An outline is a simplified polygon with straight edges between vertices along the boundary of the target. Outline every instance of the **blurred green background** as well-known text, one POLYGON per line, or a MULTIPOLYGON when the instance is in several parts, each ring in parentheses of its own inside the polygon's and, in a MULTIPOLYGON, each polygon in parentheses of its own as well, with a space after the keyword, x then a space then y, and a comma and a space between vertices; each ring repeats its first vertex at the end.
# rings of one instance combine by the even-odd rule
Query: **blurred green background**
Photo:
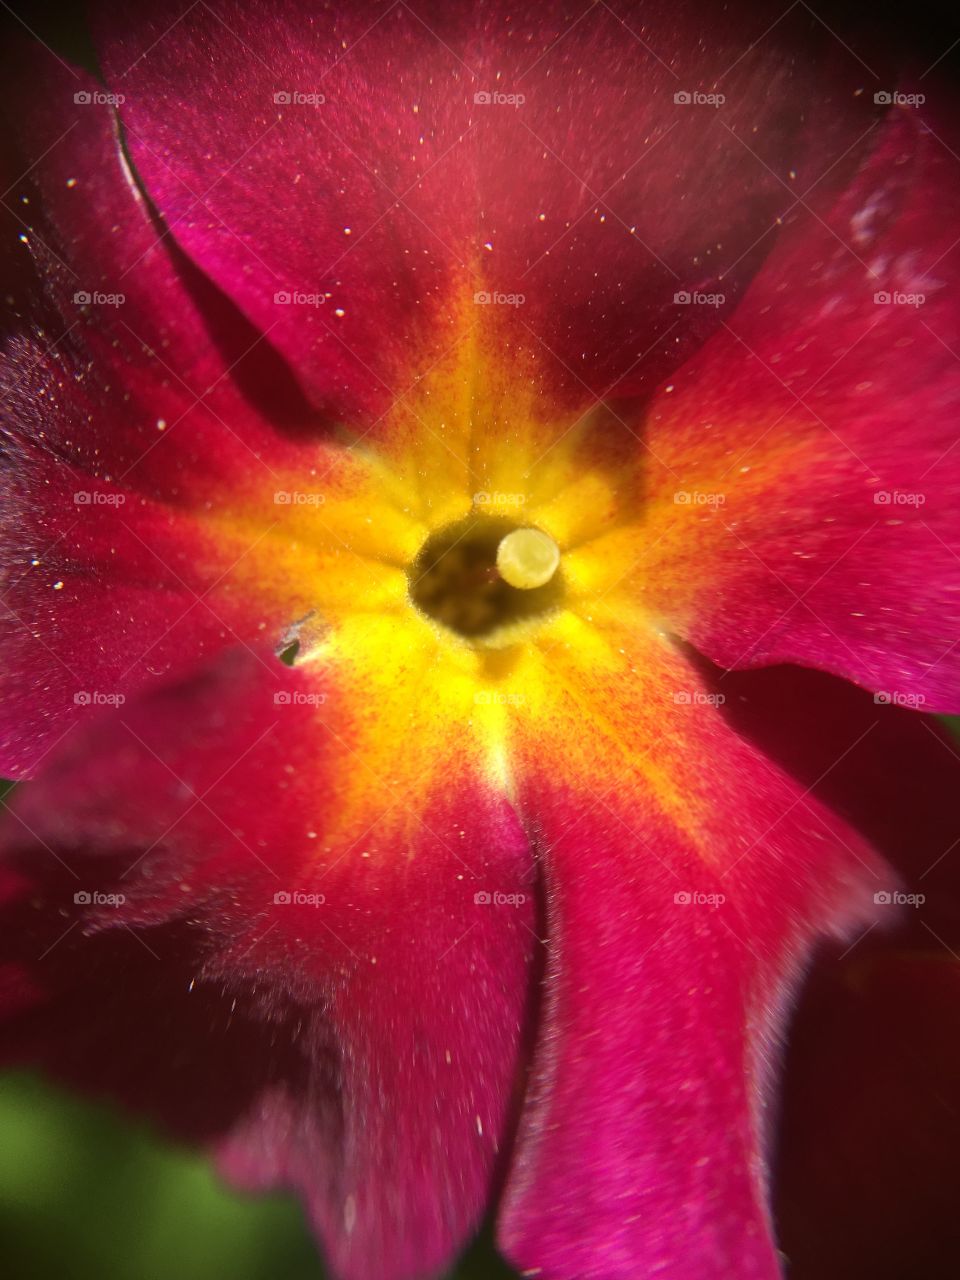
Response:
MULTIPOLYGON (((203 1160, 163 1144, 107 1107, 80 1102, 26 1074, 0 1074, 0 1270, 7 1280, 94 1280, 322 1280, 326 1274, 295 1201, 286 1197, 254 1198, 231 1194, 203 1160)), ((503 1280, 516 1274, 501 1262, 486 1235, 452 1273, 459 1280, 503 1280)))

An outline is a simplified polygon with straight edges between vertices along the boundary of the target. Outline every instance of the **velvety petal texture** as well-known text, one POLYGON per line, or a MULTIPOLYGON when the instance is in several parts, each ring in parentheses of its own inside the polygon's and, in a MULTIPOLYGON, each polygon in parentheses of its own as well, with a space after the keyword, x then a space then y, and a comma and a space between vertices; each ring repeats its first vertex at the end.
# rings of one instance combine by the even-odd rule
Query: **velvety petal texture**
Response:
POLYGON ((289 1185, 300 1190, 337 1274, 352 1277, 425 1275, 442 1269, 484 1211, 519 1097, 519 1065, 535 949, 532 872, 526 840, 512 810, 474 775, 457 742, 422 775, 411 755, 408 776, 365 777, 373 763, 358 753, 360 702, 331 671, 289 672, 275 683, 242 651, 187 683, 123 708, 76 735, 49 767, 44 781, 26 789, 6 827, 9 854, 4 912, 5 1061, 39 1061, 63 1079, 149 1109, 175 1132, 218 1149, 225 1169, 248 1185, 289 1185), (145 1071, 143 1035, 155 1058, 145 1071), (486 901, 494 890, 509 903, 486 901))
MULTIPOLYGON (((2 356, 5 719, 0 769, 23 779, 1 831, 4 1057, 145 1110, 175 1136, 205 1145, 242 1186, 295 1188, 338 1277, 407 1280, 441 1274, 495 1205, 503 1250, 523 1272, 550 1280, 775 1280, 781 1273, 771 1187, 777 1078, 790 1008, 816 956, 840 957, 898 924, 883 897, 912 882, 905 844, 825 782, 845 760, 869 761, 871 695, 851 688, 827 756, 780 737, 751 710, 743 667, 790 660, 846 676, 892 703, 941 710, 957 705, 957 261, 943 209, 960 191, 940 120, 863 93, 863 63, 803 5, 774 26, 743 9, 657 4, 627 8, 338 6, 212 2, 98 19, 104 81, 29 68, 43 102, 14 142, 15 330, 2 356), (559 562, 544 594, 507 592, 495 566, 502 535, 533 526, 559 562)), ((934 1004, 948 1007, 956 975, 940 967, 934 1004)), ((831 1073, 811 1047, 809 1081, 831 1073)), ((946 906, 930 927, 953 940, 946 906)))
POLYGON ((502 1225, 504 1246, 519 1268, 552 1277, 712 1276, 777 1277, 780 1273, 767 1202, 771 1086, 780 1058, 785 1013, 816 941, 829 934, 851 940, 878 918, 873 892, 891 876, 845 823, 737 737, 723 719, 724 698, 660 642, 644 646, 627 618, 618 625, 608 617, 594 617, 609 646, 568 633, 566 649, 591 658, 577 670, 553 650, 549 701, 517 728, 521 798, 544 852, 550 946, 540 1040, 502 1225), (543 759, 543 736, 565 744, 565 767, 543 759))
POLYGON ((650 550, 640 568, 643 588, 671 626, 727 667, 791 660, 837 672, 892 698, 906 697, 927 710, 958 709, 960 451, 957 446, 960 338, 960 253, 952 221, 942 213, 960 199, 955 133, 929 108, 899 107, 873 132, 870 155, 825 219, 796 214, 735 316, 658 395, 648 420, 650 506, 643 538, 650 550))
POLYGON ((510 321, 510 345, 534 352, 574 404, 602 395, 649 392, 729 311, 767 249, 765 235, 792 200, 783 183, 803 189, 836 181, 878 109, 856 93, 863 70, 820 25, 801 19, 754 46, 735 28, 738 17, 760 37, 768 23, 746 9, 712 13, 700 5, 664 3, 574 11, 562 4, 538 4, 523 12, 498 3, 473 6, 362 4, 316 14, 294 3, 217 3, 188 10, 161 4, 148 19, 106 11, 102 25, 105 74, 111 89, 124 95, 120 110, 132 158, 172 235, 291 360, 316 401, 335 415, 372 424, 424 369, 464 336, 463 303, 472 322, 497 302, 510 321), (720 308, 677 304, 682 293, 725 294, 720 308), (410 341, 422 352, 422 364, 410 369, 410 341), (724 108, 689 100, 713 92, 724 108), (743 149, 746 138, 768 167, 743 149))

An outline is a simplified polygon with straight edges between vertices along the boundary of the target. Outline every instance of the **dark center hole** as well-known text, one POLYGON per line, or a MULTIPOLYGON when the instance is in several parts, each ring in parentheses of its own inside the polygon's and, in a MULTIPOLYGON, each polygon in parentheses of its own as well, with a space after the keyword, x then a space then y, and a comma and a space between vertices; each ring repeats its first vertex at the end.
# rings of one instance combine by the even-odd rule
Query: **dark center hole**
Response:
POLYGON ((481 638, 510 625, 543 615, 558 607, 563 595, 562 568, 545 585, 527 590, 516 588, 501 579, 496 568, 497 547, 505 535, 522 526, 506 518, 472 514, 463 520, 439 530, 428 538, 408 571, 411 599, 422 612, 464 637, 481 638))

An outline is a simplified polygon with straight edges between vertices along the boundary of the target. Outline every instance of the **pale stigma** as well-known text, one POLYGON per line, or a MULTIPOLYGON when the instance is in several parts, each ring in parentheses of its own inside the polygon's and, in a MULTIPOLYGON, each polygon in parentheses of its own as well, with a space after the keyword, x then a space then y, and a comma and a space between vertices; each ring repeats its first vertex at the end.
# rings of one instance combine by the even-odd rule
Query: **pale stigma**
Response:
POLYGON ((511 586, 521 589, 531 589, 541 587, 550 581, 558 568, 560 560, 560 551, 553 539, 541 531, 533 528, 520 528, 512 531, 502 538, 497 548, 496 565, 501 578, 511 586))

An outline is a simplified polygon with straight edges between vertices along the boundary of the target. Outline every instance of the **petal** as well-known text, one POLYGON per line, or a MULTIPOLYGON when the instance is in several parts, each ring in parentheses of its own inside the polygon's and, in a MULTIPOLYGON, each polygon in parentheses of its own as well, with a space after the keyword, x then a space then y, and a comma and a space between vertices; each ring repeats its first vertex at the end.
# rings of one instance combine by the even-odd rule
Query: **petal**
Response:
MULTIPOLYGON (((290 381, 259 355, 256 335, 159 233, 125 163, 112 110, 96 101, 76 103, 73 95, 104 95, 91 78, 51 69, 27 50, 13 84, 28 80, 35 107, 5 141, 20 140, 5 217, 20 255, 12 275, 18 324, 0 360, 3 430, 0 464, 4 503, 0 545, 3 711, 0 769, 4 776, 24 777, 94 699, 127 697, 145 680, 183 668, 202 654, 253 636, 265 626, 262 603, 230 593, 227 574, 247 559, 277 520, 272 496, 291 470, 320 472, 334 460, 328 446, 309 441, 310 412, 302 414, 298 439, 285 433, 290 381), (256 399, 269 387, 276 426, 266 423, 256 399), (237 515, 243 504, 260 506, 254 522, 237 515)), ((275 639, 305 611, 287 597, 288 612, 268 613, 275 639)))
POLYGON ((950 1275, 960 1254, 955 1223, 958 1127, 954 1099, 960 1047, 956 1034, 960 936, 960 823, 955 802, 960 766, 954 743, 932 719, 892 705, 877 705, 866 692, 819 672, 785 667, 724 675, 721 684, 738 728, 867 834, 902 876, 903 906, 891 901, 882 908, 894 927, 870 930, 851 945, 827 949, 817 961, 793 1021, 784 1065, 782 1115, 778 1128, 776 1208, 780 1243, 798 1280, 891 1280, 900 1275, 950 1275))
POLYGON ((799 215, 729 324, 661 393, 650 415, 650 510, 637 577, 664 622, 727 668, 790 660, 840 673, 868 687, 934 711, 958 707, 960 557, 956 553, 960 452, 955 446, 960 387, 960 317, 956 276, 960 260, 951 220, 945 214, 960 197, 960 174, 939 120, 906 107, 893 110, 876 136, 871 155, 826 219, 799 215))
POLYGON ((305 429, 312 419, 305 403, 291 404, 291 384, 256 332, 192 265, 163 232, 138 187, 124 154, 118 123, 100 85, 85 74, 56 67, 26 49, 10 90, 30 93, 38 105, 11 130, 10 193, 3 217, 21 257, 14 308, 20 330, 7 347, 4 368, 4 417, 13 433, 45 441, 47 450, 100 478, 123 479, 150 497, 182 502, 201 491, 208 497, 212 481, 243 476, 266 450, 283 453, 279 431, 293 415, 305 429))
POLYGON ((785 1019, 796 985, 819 938, 847 937, 876 917, 873 888, 892 879, 854 831, 727 727, 717 694, 660 638, 598 612, 593 621, 558 623, 542 677, 518 669, 515 688, 547 690, 518 723, 517 793, 545 864, 548 955, 544 1001, 533 1076, 505 1204, 500 1236, 514 1264, 547 1277, 779 1277, 768 1206, 768 1107, 785 1019))
POLYGON ((719 322, 714 308, 677 305, 680 290, 725 291, 730 306, 768 247, 766 234, 789 202, 776 175, 754 162, 737 137, 746 135, 780 177, 791 167, 806 186, 842 173, 875 108, 853 93, 863 68, 821 28, 783 23, 748 48, 729 10, 713 19, 696 4, 621 17, 602 4, 572 20, 559 5, 525 15, 506 5, 446 7, 423 17, 404 6, 356 5, 336 15, 312 16, 295 4, 226 3, 154 10, 149 20, 106 14, 101 56, 111 85, 126 96, 121 111, 133 159, 172 236, 294 363, 315 399, 334 415, 373 420, 483 314, 473 303, 502 295, 512 347, 531 350, 573 402, 648 390, 719 322), (675 100, 690 90, 714 90, 723 79, 723 109, 675 100))
POLYGON ((470 746, 452 737, 441 754, 429 707, 404 759, 370 779, 368 758, 355 750, 369 727, 349 670, 288 670, 279 690, 250 656, 232 654, 186 684, 146 697, 76 736, 23 795, 6 830, 16 891, 6 910, 7 984, 16 1011, 6 1033, 8 1059, 37 1061, 75 1085, 145 1108, 179 1134, 214 1147, 228 1172, 248 1185, 291 1185, 300 1191, 338 1275, 403 1277, 433 1273, 446 1265, 484 1212, 511 1122, 530 981, 533 904, 527 843, 510 809, 483 784, 470 746), (513 894, 520 905, 477 904, 479 887, 513 894))

